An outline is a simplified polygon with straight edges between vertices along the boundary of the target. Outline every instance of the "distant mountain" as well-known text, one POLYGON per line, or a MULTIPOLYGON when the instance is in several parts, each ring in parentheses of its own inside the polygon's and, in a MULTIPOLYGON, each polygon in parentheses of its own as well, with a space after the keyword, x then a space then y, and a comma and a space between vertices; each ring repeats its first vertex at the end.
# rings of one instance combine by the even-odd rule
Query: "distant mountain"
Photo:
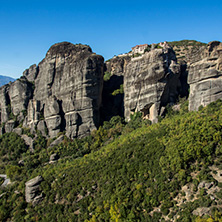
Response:
POLYGON ((14 81, 16 79, 6 76, 4 76, 0 75, 0 87, 10 82, 10 81, 14 81))

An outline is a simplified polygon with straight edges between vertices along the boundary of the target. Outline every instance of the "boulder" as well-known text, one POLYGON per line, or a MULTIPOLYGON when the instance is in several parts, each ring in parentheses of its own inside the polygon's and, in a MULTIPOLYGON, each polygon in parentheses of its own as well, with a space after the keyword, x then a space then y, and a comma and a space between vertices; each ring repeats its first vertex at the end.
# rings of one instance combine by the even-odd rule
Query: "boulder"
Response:
POLYGON ((26 142, 24 143, 28 146, 29 146, 30 151, 33 152, 34 152, 34 149, 33 144, 34 140, 30 137, 27 135, 25 134, 20 137, 26 142))
POLYGON ((198 110, 199 107, 208 105, 210 103, 222 98, 222 78, 221 80, 222 74, 222 43, 215 41, 210 43, 201 49, 198 54, 198 57, 193 57, 190 61, 188 65, 189 72, 188 73, 188 82, 190 86, 189 105, 189 110, 191 111, 198 110))
POLYGON ((16 124, 14 120, 10 120, 6 122, 5 125, 5 132, 8 133, 12 132, 15 127, 16 124))
POLYGON ((41 132, 42 135, 46 137, 48 133, 48 130, 46 124, 44 120, 40 120, 38 123, 37 128, 37 130, 41 132))
POLYGON ((61 143, 64 139, 64 135, 62 135, 60 136, 51 143, 49 147, 52 147, 57 145, 61 143))
POLYGON ((50 155, 50 162, 53 162, 59 159, 59 155, 57 153, 53 153, 55 154, 50 155))
POLYGON ((39 186, 42 181, 43 181, 43 178, 40 176, 38 176, 30 180, 25 183, 25 198, 27 203, 34 202, 34 201, 39 202, 39 200, 42 198, 42 194, 40 192, 39 186))
POLYGON ((21 136, 23 131, 22 128, 15 128, 11 131, 13 132, 20 136, 21 136))
POLYGON ((192 212, 194 214, 192 215, 200 216, 201 217, 205 215, 209 215, 210 211, 210 208, 204 207, 200 207, 196 209, 192 212))

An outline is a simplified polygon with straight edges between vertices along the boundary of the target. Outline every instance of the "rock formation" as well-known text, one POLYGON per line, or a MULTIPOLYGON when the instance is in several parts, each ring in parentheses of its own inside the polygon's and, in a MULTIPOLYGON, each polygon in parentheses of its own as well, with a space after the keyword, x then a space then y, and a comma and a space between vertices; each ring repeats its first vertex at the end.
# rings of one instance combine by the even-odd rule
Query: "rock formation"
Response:
POLYGON ((177 63, 174 51, 170 47, 166 47, 161 49, 154 49, 138 57, 132 58, 130 62, 126 66, 124 73, 124 98, 125 118, 129 120, 130 114, 139 111, 143 112, 144 118, 148 118, 153 122, 157 122, 157 118, 161 111, 161 107, 165 107, 169 103, 174 103, 178 94, 178 89, 180 86, 179 75, 180 77, 180 67, 177 63))
POLYGON ((214 101, 218 99, 222 99, 222 42, 215 41, 210 43, 205 47, 201 48, 201 50, 196 54, 191 54, 190 58, 190 62, 188 64, 188 71, 189 69, 188 78, 188 82, 190 86, 189 103, 189 110, 193 111, 198 109, 201 105, 205 106, 214 101))
POLYGON ((35 204, 40 201, 41 198, 42 200, 42 195, 39 188, 40 183, 44 180, 43 179, 41 176, 38 176, 30 180, 25 183, 26 187, 25 188, 25 198, 27 203, 33 202, 31 203, 35 204))
POLYGON ((8 107, 9 109, 9 99, 8 92, 9 86, 7 85, 0 87, 0 121, 1 123, 5 123, 8 120, 9 116, 8 107))
POLYGON ((33 90, 32 88, 32 84, 29 83, 26 78, 22 77, 14 82, 9 86, 9 97, 11 106, 11 110, 14 115, 15 116, 19 115, 22 111, 27 109, 28 103, 29 101, 32 97, 33 90))
MULTIPOLYGON (((40 63, 38 67, 38 74, 36 74, 35 84, 34 99, 29 102, 28 115, 26 124, 33 129, 38 124, 42 117, 44 118, 48 131, 50 137, 55 137, 58 132, 65 130, 68 137, 73 138, 85 135, 95 128, 99 123, 99 111, 101 102, 103 70, 103 57, 92 53, 91 47, 84 45, 74 45, 70 43, 64 42, 52 46, 47 53, 45 58, 40 63)), ((28 73, 32 73, 29 70, 28 73)))
POLYGON ((149 119, 153 122, 157 122, 158 116, 162 114, 165 107, 174 103, 179 95, 188 97, 188 90, 190 86, 189 105, 189 110, 197 110, 199 106, 208 104, 222 97, 222 43, 214 41, 207 45, 196 41, 184 40, 185 41, 149 45, 143 54, 127 54, 116 56, 104 63, 103 57, 93 53, 89 46, 80 44, 76 45, 66 42, 55 44, 48 51, 44 59, 37 65, 33 65, 26 69, 21 78, 0 88, 0 134, 13 131, 18 125, 30 128, 32 134, 39 130, 44 137, 56 137, 59 132, 65 132, 68 138, 83 137, 101 124, 105 120, 109 120, 115 115, 119 115, 129 120, 131 112, 141 111, 144 117, 149 119), (177 55, 181 64, 178 65, 175 53, 170 44, 177 50, 177 55), (106 77, 103 88, 103 78, 104 72, 106 77))

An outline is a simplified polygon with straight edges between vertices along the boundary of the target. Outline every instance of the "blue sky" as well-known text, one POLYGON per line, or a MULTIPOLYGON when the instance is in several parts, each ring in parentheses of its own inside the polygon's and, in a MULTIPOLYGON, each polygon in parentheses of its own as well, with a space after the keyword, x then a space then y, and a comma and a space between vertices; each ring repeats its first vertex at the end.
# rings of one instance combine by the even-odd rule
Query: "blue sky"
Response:
POLYGON ((208 42, 214 40, 222 41, 222 1, 202 1, 196 0, 191 1, 187 0, 173 1, 143 1, 139 0, 135 1, 120 1, 115 0, 111 1, 72 1, 64 0, 62 1, 40 0, 22 1, 0 0, 0 75, 5 75, 17 78, 22 75, 24 70, 34 63, 38 64, 44 57, 50 46, 61 41, 68 41, 74 43, 89 44, 95 53, 103 55, 106 60, 116 55, 130 51, 132 47, 138 44, 153 43, 186 39, 192 39, 204 42, 208 42))

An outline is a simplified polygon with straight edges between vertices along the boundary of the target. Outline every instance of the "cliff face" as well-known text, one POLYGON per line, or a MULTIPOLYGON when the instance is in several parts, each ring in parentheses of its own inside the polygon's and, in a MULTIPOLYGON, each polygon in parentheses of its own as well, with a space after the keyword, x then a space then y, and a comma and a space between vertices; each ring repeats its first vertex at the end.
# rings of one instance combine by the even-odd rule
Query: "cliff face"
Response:
MULTIPOLYGON (((190 88, 189 101, 189 110, 197 110, 200 105, 204 106, 222 97, 222 43, 214 41, 208 44, 196 43, 186 49, 184 59, 178 64, 174 50, 167 44, 147 48, 146 52, 140 55, 125 54, 113 58, 104 64, 103 57, 93 53, 90 47, 85 45, 76 45, 66 42, 53 45, 48 51, 45 58, 37 65, 33 65, 26 69, 21 78, 0 88, 0 133, 9 132, 22 123, 24 127, 29 127, 34 134, 38 129, 44 136, 55 137, 60 132, 65 132, 69 138, 82 137, 97 127, 105 120, 110 120, 112 116, 119 115, 129 120, 130 114, 138 111, 142 112, 144 117, 155 123, 167 105, 175 103, 179 95, 188 97, 188 88, 190 88)), ((178 48, 181 43, 176 41, 177 46, 172 46, 178 48)), ((183 45, 181 49, 188 47, 183 45)))
POLYGON ((174 51, 169 47, 162 49, 155 49, 140 56, 132 59, 126 66, 124 74, 124 101, 125 115, 126 119, 130 119, 130 114, 134 112, 139 111, 143 112, 144 117, 149 119, 153 122, 157 122, 157 118, 161 111, 161 107, 165 106, 169 103, 174 103, 178 93, 178 89, 180 86, 179 76, 180 74, 180 66, 176 63, 176 59, 174 51))
POLYGON ((47 53, 45 57, 38 66, 33 65, 23 73, 23 77, 13 83, 2 87, 0 91, 1 97, 1 123, 5 122, 9 120, 9 110, 19 120, 23 121, 23 127, 29 127, 33 133, 38 129, 44 134, 47 130, 50 137, 55 137, 59 131, 66 131, 66 135, 71 138, 84 136, 98 126, 99 122, 99 111, 101 103, 103 82, 103 74, 104 60, 102 56, 94 54, 89 46, 83 45, 74 45, 67 42, 63 42, 52 46, 47 53), (23 113, 27 113, 27 117, 20 117, 23 113))
POLYGON ((190 62, 188 64, 188 71, 189 69, 188 78, 188 84, 190 85, 189 104, 189 110, 198 110, 199 106, 205 106, 212 102, 222 98, 222 43, 215 41, 209 43, 206 47, 202 48, 197 54, 191 54, 190 58, 190 62))
POLYGON ((33 73, 33 68, 30 72, 32 77, 36 75, 35 82, 35 87, 33 100, 29 101, 28 116, 25 124, 30 127, 33 128, 38 125, 42 115, 43 116, 50 136, 52 137, 56 136, 58 132, 65 130, 67 136, 71 138, 80 137, 88 133, 96 127, 99 123, 99 110, 101 101, 103 70, 103 57, 92 53, 91 47, 84 45, 74 45, 70 43, 64 42, 52 46, 47 53, 45 59, 38 65, 38 74, 33 73))

